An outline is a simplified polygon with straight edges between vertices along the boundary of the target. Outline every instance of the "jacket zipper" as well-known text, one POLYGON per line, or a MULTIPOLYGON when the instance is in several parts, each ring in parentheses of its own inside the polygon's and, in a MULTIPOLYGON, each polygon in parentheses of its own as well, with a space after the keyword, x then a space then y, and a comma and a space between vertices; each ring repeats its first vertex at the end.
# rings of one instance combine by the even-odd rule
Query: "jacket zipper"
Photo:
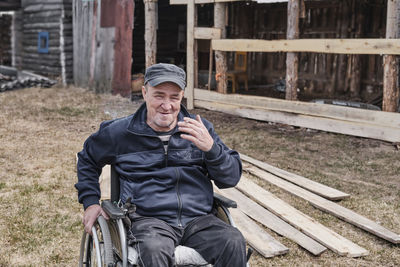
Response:
POLYGON ((177 194, 178 202, 178 227, 182 227, 183 226, 181 221, 182 205, 183 207, 180 194, 179 189, 180 176, 178 171, 176 167, 175 169, 177 176, 176 190, 177 194))
MULTIPOLYGON (((182 206, 182 202, 179 190, 179 186, 180 178, 179 172, 177 168, 175 168, 175 170, 177 178, 176 187, 176 191, 178 202, 178 219, 177 217, 178 223, 178 227, 183 227, 181 220, 182 206)), ((168 164, 168 155, 169 143, 168 141, 167 148, 166 150, 165 148, 165 165, 167 168, 168 164)), ((173 135, 171 135, 170 140, 172 136, 173 135)))

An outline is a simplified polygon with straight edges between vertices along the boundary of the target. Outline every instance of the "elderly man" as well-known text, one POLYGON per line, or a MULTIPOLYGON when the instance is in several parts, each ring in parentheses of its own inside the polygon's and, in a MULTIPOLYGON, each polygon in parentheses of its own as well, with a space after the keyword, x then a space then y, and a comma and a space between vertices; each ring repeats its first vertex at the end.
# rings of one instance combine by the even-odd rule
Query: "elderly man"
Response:
POLYGON ((219 188, 233 187, 238 183, 241 175, 241 162, 237 152, 228 148, 215 132, 211 123, 204 119, 190 114, 181 104, 184 92, 186 75, 182 69, 174 65, 161 63, 150 66, 146 71, 142 92, 145 103, 131 116, 101 123, 100 129, 85 141, 83 150, 78 155, 78 182, 75 186, 78 191, 79 202, 84 206, 83 224, 88 233, 99 215, 107 216, 99 205, 100 193, 98 179, 104 164, 114 164, 120 178, 120 198, 123 204, 129 199, 137 206, 136 212, 132 217, 131 240, 137 247, 141 266, 174 266, 174 247, 181 245, 194 248, 208 262, 221 267, 246 265, 245 240, 237 229, 225 223, 212 214, 213 198, 212 179, 219 188))

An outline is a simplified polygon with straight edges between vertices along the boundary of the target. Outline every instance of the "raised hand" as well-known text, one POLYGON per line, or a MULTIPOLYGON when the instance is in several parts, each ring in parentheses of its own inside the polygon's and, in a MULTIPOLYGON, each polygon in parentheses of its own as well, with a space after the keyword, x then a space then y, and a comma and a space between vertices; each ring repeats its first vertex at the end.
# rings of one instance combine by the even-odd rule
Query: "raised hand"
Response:
POLYGON ((214 141, 207 129, 203 123, 199 115, 196 115, 196 120, 188 117, 184 117, 184 120, 178 122, 179 131, 186 133, 181 135, 181 137, 192 142, 201 150, 205 152, 209 151, 212 148, 214 141))

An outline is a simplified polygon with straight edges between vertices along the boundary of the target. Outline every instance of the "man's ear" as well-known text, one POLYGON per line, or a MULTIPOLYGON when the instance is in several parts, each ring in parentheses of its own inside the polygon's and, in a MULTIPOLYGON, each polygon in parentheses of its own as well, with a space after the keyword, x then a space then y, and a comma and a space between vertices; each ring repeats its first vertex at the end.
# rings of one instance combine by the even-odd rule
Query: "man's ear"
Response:
POLYGON ((142 86, 142 94, 144 101, 146 98, 145 99, 147 92, 145 86, 142 86))

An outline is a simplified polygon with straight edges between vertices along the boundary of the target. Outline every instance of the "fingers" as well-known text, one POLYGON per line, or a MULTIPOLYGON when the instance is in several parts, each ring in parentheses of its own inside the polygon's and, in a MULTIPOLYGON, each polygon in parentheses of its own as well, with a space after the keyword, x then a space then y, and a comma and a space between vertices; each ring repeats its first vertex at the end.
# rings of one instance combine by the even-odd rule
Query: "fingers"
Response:
POLYGON ((105 219, 109 219, 109 217, 103 210, 98 204, 90 206, 85 210, 83 217, 82 222, 84 225, 84 230, 89 234, 91 234, 91 229, 98 217, 98 216, 102 215, 105 219))
POLYGON ((194 119, 187 117, 184 118, 183 121, 178 122, 179 130, 185 134, 181 134, 181 137, 192 142, 201 150, 206 152, 210 150, 212 146, 214 141, 210 135, 207 129, 203 123, 200 116, 196 114, 196 119, 194 119))

